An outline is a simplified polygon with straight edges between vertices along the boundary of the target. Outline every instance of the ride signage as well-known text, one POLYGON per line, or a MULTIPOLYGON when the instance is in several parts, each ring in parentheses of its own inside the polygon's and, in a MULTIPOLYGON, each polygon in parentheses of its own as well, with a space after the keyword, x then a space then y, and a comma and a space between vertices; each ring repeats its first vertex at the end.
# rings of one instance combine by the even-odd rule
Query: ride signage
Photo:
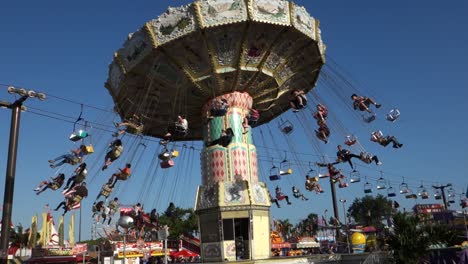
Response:
MULTIPOLYGON (((126 257, 143 257, 145 253, 153 256, 164 256, 164 250, 162 242, 146 242, 143 244, 138 243, 126 243, 125 252, 126 257)), ((113 252, 120 258, 124 257, 124 242, 116 242, 116 252, 113 252)), ((169 254, 169 250, 167 253, 169 254)))

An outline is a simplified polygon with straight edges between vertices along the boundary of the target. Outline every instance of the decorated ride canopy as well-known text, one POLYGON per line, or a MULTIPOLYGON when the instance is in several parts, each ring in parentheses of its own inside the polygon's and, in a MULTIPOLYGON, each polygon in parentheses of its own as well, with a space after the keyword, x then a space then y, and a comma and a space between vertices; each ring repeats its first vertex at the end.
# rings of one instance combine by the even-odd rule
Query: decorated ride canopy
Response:
POLYGON ((187 140, 202 139, 202 128, 204 123, 202 110, 205 103, 214 97, 236 91, 249 93, 253 100, 253 107, 261 112, 257 125, 268 122, 289 108, 290 92, 295 89, 301 89, 308 93, 315 85, 320 69, 324 62, 325 46, 322 41, 318 21, 309 15, 305 8, 284 0, 199 0, 189 5, 169 9, 159 17, 148 22, 138 31, 130 35, 124 46, 115 53, 115 57, 109 67, 109 75, 106 86, 115 102, 115 109, 124 120, 135 114, 140 115, 145 126, 144 135, 162 137, 180 114, 185 115, 189 123, 189 134, 182 139, 187 140))

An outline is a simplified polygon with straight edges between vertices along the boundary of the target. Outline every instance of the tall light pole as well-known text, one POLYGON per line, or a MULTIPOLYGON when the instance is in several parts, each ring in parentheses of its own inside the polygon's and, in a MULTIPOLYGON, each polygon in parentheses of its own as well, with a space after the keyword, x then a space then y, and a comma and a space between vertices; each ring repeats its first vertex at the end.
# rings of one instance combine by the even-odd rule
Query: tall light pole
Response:
POLYGON ((349 230, 347 220, 346 210, 345 207, 346 207, 345 205, 347 201, 346 199, 340 199, 339 201, 342 203, 343 207, 343 211, 344 217, 343 215, 345 222, 345 229, 347 241, 347 246, 349 255, 351 253, 350 251, 349 234, 349 230))
POLYGON ((2 223, 3 228, 1 229, 0 248, 0 257, 1 263, 6 263, 8 260, 8 253, 10 230, 12 210, 16 167, 17 151, 21 111, 26 109, 23 105, 24 101, 29 98, 37 98, 44 101, 46 97, 44 93, 37 93, 32 90, 20 89, 10 86, 7 91, 11 94, 19 94, 21 97, 12 103, 0 101, 0 107, 11 109, 12 111, 10 130, 10 134, 5 182, 4 198, 3 202, 2 223))
POLYGON ((133 218, 129 216, 121 216, 118 221, 118 225, 121 227, 125 229, 125 231, 123 239, 123 250, 124 264, 126 264, 126 238, 128 231, 128 229, 132 227, 134 223, 134 222, 133 218))

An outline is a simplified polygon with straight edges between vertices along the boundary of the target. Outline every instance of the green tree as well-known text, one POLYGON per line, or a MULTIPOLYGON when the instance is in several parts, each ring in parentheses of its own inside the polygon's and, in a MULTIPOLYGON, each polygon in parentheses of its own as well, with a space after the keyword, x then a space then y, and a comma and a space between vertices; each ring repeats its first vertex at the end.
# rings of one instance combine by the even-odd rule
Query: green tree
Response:
POLYGON ((169 226, 170 238, 173 239, 178 239, 181 235, 188 234, 192 234, 198 230, 198 223, 197 218, 193 210, 194 209, 185 209, 177 207, 173 205, 170 205, 164 214, 159 217, 159 221, 160 225, 165 225, 169 226))
POLYGON ((24 230, 22 225, 20 224, 15 227, 17 228, 11 228, 10 233, 10 240, 11 244, 17 246, 21 248, 25 247, 28 243, 28 235, 30 234, 22 232, 24 231, 24 230))
POLYGON ((393 216, 394 224, 394 232, 389 235, 388 244, 393 250, 396 263, 418 263, 421 258, 426 254, 426 250, 430 243, 430 238, 423 228, 419 224, 419 218, 416 216, 412 216, 401 213, 398 213, 393 216))
POLYGON ((301 220, 294 228, 296 237, 297 236, 315 236, 318 230, 318 215, 314 213, 312 213, 308 215, 306 219, 301 220))
POLYGON ((428 235, 431 244, 445 244, 448 246, 452 246, 461 242, 462 242, 462 234, 456 229, 453 226, 442 223, 434 223, 432 224, 428 224, 424 225, 424 230, 428 235))
POLYGON ((362 198, 356 198, 348 209, 348 213, 354 218, 357 223, 367 226, 374 226, 379 228, 383 226, 382 221, 382 217, 390 217, 392 212, 392 201, 380 194, 375 197, 371 196, 366 196, 362 198))

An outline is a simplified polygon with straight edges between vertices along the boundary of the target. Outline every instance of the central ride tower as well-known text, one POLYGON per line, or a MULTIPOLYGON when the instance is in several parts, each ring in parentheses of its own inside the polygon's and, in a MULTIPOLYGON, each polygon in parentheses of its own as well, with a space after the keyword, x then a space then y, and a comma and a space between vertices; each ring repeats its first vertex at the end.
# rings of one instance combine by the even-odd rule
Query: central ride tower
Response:
MULTIPOLYGON (((180 113, 185 115, 189 124, 189 134, 173 138, 177 140, 204 140, 204 146, 201 152, 202 180, 197 192, 195 210, 199 218, 202 258, 204 262, 221 262, 226 260, 247 259, 253 260, 268 258, 270 254, 270 199, 266 184, 260 181, 257 160, 257 152, 252 140, 252 127, 246 133, 242 124, 252 107, 261 113, 256 126, 269 122, 279 115, 288 110, 291 91, 298 89, 308 92, 314 87, 325 59, 325 46, 322 41, 318 21, 309 15, 305 8, 283 0, 200 0, 188 5, 169 9, 159 17, 148 22, 138 31, 130 35, 122 48, 117 51, 109 68, 109 75, 106 85, 115 103, 115 108, 123 120, 135 114, 140 115, 145 126, 144 135, 162 138, 180 113), (207 115, 213 100, 224 99, 231 105, 225 115, 208 119, 207 115), (228 146, 210 145, 212 141, 218 139, 226 128, 231 128, 235 134, 228 146)), ((187 177, 194 177, 191 172, 187 172, 187 177)))

